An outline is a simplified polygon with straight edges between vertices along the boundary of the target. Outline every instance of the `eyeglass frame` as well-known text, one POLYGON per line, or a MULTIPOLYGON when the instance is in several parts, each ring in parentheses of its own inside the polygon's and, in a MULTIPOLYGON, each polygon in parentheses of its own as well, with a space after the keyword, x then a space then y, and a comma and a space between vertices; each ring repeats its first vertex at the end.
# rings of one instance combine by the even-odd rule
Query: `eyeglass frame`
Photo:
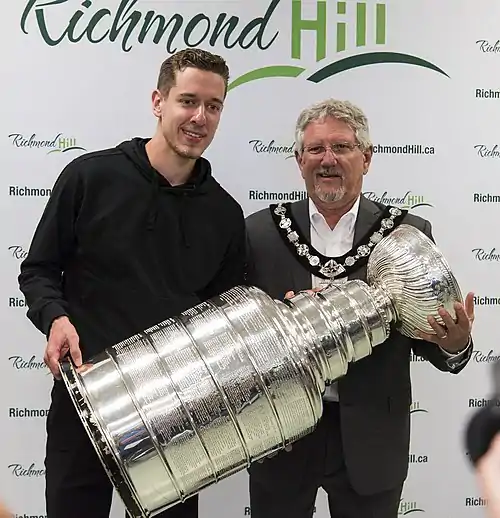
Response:
POLYGON ((327 149, 330 149, 335 156, 344 156, 355 149, 356 147, 360 147, 360 143, 353 143, 343 142, 345 143, 328 144, 327 146, 323 145, 318 145, 304 146, 302 150, 307 152, 313 156, 319 156, 323 157, 326 153, 327 149), (310 151, 313 148, 319 148, 320 150, 315 153, 310 151))

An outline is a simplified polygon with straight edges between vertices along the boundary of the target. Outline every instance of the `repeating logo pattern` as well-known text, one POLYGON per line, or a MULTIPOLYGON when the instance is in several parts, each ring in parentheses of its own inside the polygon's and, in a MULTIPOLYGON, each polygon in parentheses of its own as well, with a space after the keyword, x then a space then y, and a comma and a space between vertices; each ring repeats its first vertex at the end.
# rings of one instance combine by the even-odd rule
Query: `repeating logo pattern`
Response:
MULTIPOLYGON (((12 59, 32 66, 43 63, 44 76, 20 82, 22 75, 16 67, 16 83, 6 85, 13 96, 23 91, 24 102, 11 100, 18 107, 4 117, 4 136, 2 255, 4 320, 7 328, 1 363, 5 380, 13 390, 5 395, 1 410, 3 425, 13 437, 31 428, 43 429, 52 379, 43 361, 45 337, 35 333, 28 318, 25 298, 16 290, 20 264, 26 258, 32 234, 60 170, 71 160, 95 149, 87 135, 97 134, 96 146, 106 147, 120 132, 107 135, 106 119, 119 112, 123 119, 112 121, 128 137, 142 125, 128 113, 140 109, 132 98, 141 95, 159 60, 185 47, 203 47, 228 57, 232 71, 228 99, 242 116, 226 115, 223 124, 231 126, 231 140, 226 143, 224 160, 215 154, 219 165, 215 173, 237 183, 236 198, 251 210, 282 201, 302 201, 307 195, 296 170, 291 98, 310 91, 300 102, 304 106, 327 95, 348 97, 368 111, 374 140, 374 163, 364 192, 367 199, 409 210, 431 221, 438 246, 441 243, 460 274, 463 291, 474 290, 478 329, 468 373, 452 383, 472 384, 488 375, 491 365, 500 359, 500 349, 491 341, 492 327, 500 300, 496 289, 500 251, 493 231, 500 201, 497 168, 500 146, 494 132, 500 90, 492 72, 500 55, 500 41, 492 32, 454 39, 463 57, 460 66, 481 65, 473 84, 460 85, 462 71, 448 58, 451 27, 443 17, 438 31, 429 38, 414 38, 414 26, 423 33, 438 30, 425 22, 428 16, 391 1, 267 0, 265 2, 148 2, 144 0, 21 0, 5 7, 17 25, 3 37, 12 59), (113 88, 127 88, 131 105, 111 106, 109 114, 94 109, 94 100, 79 77, 71 77, 73 103, 45 103, 45 95, 50 89, 62 94, 65 87, 53 74, 76 62, 83 77, 96 77, 96 70, 113 88), (267 89, 275 112, 266 113, 257 128, 247 123, 253 112, 260 113, 251 99, 252 89, 267 89), (117 84, 114 72, 126 66, 139 78, 140 88, 132 76, 129 84, 117 84), (387 93, 394 84, 400 84, 401 97, 387 110, 387 93), (238 154, 238 167, 224 172, 225 159, 238 154), (398 100, 405 99, 408 111, 401 122, 398 100), (84 121, 74 106, 86 106, 84 121)), ((471 412, 499 402, 469 387, 459 401, 443 373, 441 385, 427 360, 411 352, 410 360, 415 393, 418 395, 410 407, 412 438, 408 460, 411 472, 398 510, 398 516, 435 515, 443 506, 430 481, 449 472, 437 453, 449 436, 440 432, 450 416, 460 422, 471 412)), ((0 480, 13 487, 16 518, 43 517, 44 452, 24 443, 22 448, 15 444, 2 452, 6 462, 0 480)), ((244 482, 233 495, 211 505, 209 516, 251 516, 247 487, 244 482)), ((487 504, 471 485, 448 505, 450 514, 459 518, 487 504)), ((485 9, 475 6, 467 16, 488 17, 485 9)), ((456 473, 457 478, 468 477, 465 457, 463 473, 456 473)), ((452 0, 445 0, 450 13, 454 7, 452 0)), ((320 509, 315 516, 326 518, 320 509)))

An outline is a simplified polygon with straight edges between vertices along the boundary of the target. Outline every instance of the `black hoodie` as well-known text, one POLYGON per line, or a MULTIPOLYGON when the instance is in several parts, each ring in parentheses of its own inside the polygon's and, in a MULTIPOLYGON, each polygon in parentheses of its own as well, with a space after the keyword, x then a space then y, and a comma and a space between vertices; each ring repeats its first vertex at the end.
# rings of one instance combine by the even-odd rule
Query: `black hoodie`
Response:
POLYGON ((78 332, 84 361, 107 347, 179 313, 244 281, 245 223, 242 208, 212 177, 210 164, 204 157, 197 160, 191 179, 182 186, 172 186, 150 165, 145 148, 148 139, 135 138, 110 149, 89 153, 74 160, 60 174, 34 235, 27 257, 22 263, 19 284, 28 305, 28 317, 41 332, 48 335, 52 321, 59 316, 67 314, 78 332))

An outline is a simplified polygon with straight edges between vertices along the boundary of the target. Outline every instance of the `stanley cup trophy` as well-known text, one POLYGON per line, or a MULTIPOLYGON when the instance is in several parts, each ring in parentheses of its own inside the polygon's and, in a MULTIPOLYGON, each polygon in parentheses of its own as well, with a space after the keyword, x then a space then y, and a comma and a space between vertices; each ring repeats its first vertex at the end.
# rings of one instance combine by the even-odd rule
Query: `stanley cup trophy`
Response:
POLYGON ((374 246, 367 267, 367 283, 357 280, 330 286, 317 294, 301 293, 283 302, 274 300, 255 287, 236 287, 109 348, 78 369, 68 360, 61 362, 61 373, 80 417, 110 479, 132 518, 148 518, 183 501, 209 486, 248 467, 252 463, 312 432, 322 414, 322 395, 326 386, 346 374, 350 362, 360 361, 387 339, 392 326, 406 336, 416 338, 415 329, 433 333, 426 316, 432 315, 441 323, 437 310, 441 305, 455 318, 453 303, 462 300, 460 289, 447 263, 431 240, 414 227, 402 224, 374 246))

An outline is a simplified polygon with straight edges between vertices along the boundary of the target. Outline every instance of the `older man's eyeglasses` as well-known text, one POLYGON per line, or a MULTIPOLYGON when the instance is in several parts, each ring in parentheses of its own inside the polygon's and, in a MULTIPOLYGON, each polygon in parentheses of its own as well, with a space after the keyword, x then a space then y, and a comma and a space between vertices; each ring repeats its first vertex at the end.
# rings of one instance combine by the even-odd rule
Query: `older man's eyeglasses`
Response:
POLYGON ((318 156, 322 156, 326 154, 328 148, 330 149, 334 155, 339 156, 347 155, 351 152, 357 147, 359 147, 359 144, 345 143, 337 143, 326 146, 322 145, 316 145, 308 146, 304 147, 304 151, 312 155, 318 156))

